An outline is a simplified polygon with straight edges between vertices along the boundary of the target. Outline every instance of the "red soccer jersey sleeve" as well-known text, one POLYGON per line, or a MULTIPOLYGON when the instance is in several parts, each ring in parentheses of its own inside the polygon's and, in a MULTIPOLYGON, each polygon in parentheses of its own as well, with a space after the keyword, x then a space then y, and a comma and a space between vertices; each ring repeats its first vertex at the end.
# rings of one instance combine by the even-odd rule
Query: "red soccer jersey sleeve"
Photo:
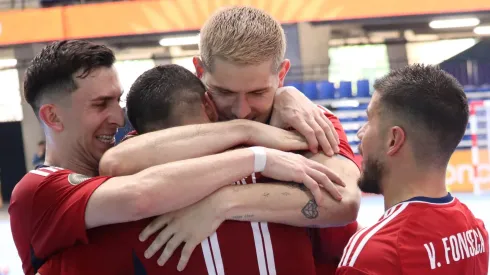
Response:
POLYGON ((88 243, 85 227, 85 209, 91 194, 109 177, 98 177, 90 178, 73 172, 69 170, 53 167, 44 167, 30 172, 17 184, 13 192, 9 212, 13 237, 23 264, 25 274, 33 274, 35 269, 44 259, 62 249, 80 243, 88 243))
POLYGON ((349 144, 347 136, 337 116, 336 116, 330 111, 324 107, 319 105, 317 106, 324 111, 324 115, 328 118, 333 125, 339 137, 339 154, 347 158, 355 163, 358 167, 359 169, 359 165, 356 161, 355 156, 349 144))

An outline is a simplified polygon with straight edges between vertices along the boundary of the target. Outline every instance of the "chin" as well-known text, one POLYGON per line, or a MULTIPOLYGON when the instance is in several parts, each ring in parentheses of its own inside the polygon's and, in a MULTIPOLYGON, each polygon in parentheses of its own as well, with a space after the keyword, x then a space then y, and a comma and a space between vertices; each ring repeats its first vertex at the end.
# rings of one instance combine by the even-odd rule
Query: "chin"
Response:
POLYGON ((366 159, 362 163, 362 172, 361 176, 358 181, 358 185, 362 192, 367 193, 378 194, 382 194, 381 186, 381 182, 383 175, 384 169, 384 165, 380 161, 376 160, 370 160, 366 159))

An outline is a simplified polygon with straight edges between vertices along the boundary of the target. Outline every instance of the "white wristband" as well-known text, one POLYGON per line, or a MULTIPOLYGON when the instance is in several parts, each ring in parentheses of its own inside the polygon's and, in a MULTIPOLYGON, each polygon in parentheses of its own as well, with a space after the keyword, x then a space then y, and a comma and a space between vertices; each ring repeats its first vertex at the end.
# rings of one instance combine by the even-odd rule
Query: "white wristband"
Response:
POLYGON ((256 147, 249 147, 249 149, 253 151, 255 159, 254 160, 254 172, 263 172, 265 168, 267 159, 266 154, 264 147, 254 146, 256 147))

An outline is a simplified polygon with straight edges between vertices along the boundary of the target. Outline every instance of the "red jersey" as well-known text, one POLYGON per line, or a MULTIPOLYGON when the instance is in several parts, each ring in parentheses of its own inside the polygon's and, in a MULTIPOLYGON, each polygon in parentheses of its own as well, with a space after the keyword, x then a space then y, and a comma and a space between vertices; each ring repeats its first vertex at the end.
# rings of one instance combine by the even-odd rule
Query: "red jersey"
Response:
POLYGON ((85 210, 88 200, 95 189, 109 177, 98 177, 90 178, 65 169, 54 167, 44 167, 27 173, 15 187, 12 194, 9 210, 12 234, 17 249, 22 262, 24 272, 29 275, 33 275, 46 258, 63 249, 79 244, 86 244, 88 240, 85 228, 85 210))
MULTIPOLYGON (((319 259, 326 258, 325 254, 335 256, 336 251, 341 251, 343 246, 340 238, 333 238, 330 229, 308 229, 268 223, 226 221, 218 228, 217 232, 202 242, 200 247, 196 248, 183 274, 315 274, 315 264, 312 254, 312 243, 310 239, 312 235, 317 236, 314 243, 316 247, 319 242, 323 249, 314 249, 322 254, 317 254, 319 259), (322 247, 330 239, 336 239, 339 246, 322 247)), ((41 275, 52 274, 168 274, 177 273, 176 267, 180 254, 180 247, 174 254, 166 265, 161 267, 156 264, 156 256, 148 260, 143 257, 143 253, 148 247, 154 237, 144 243, 139 242, 138 235, 149 222, 149 218, 143 221, 106 226, 88 230, 88 235, 82 243, 86 245, 76 245, 53 256, 40 270, 41 275)), ((338 119, 332 113, 326 114, 333 123, 339 133, 341 154, 353 161, 354 156, 338 119)), ((235 184, 255 183, 253 175, 247 179, 240 181, 235 184)), ((85 204, 77 215, 84 217, 85 204)), ((79 225, 78 230, 85 231, 85 225, 79 225)), ((350 236, 341 235, 346 243, 350 236)), ((57 247, 57 252, 67 246, 57 247)))
MULTIPOLYGON (((52 274, 149 274, 277 274, 315 274, 315 266, 312 254, 312 248, 307 229, 263 222, 249 222, 227 221, 222 224, 215 233, 202 242, 195 250, 186 269, 182 272, 178 272, 176 268, 181 252, 181 246, 163 267, 158 266, 156 259, 159 255, 147 260, 142 256, 156 236, 143 243, 138 240, 138 236, 151 220, 146 219, 141 221, 100 227, 88 230, 89 244, 75 246, 64 250, 50 259, 39 271, 41 275, 52 274)), ((234 184, 245 184, 256 181, 255 174, 234 184)))
POLYGON ((399 274, 438 275, 486 275, 488 271, 489 251, 488 234, 482 221, 475 218, 469 209, 457 199, 449 194, 445 197, 436 199, 432 198, 417 197, 398 204, 387 210, 377 223, 360 231, 353 236, 344 250, 344 254, 336 274, 340 275, 385 274, 395 275, 399 274))

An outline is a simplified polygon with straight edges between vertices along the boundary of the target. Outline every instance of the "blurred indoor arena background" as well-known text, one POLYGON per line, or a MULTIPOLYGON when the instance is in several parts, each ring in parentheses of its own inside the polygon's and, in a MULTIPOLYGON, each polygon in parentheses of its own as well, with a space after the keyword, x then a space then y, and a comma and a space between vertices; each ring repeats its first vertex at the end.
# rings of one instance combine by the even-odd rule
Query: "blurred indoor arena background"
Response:
MULTIPOLYGON (((490 219, 490 0, 449 1, 444 0, 418 0, 404 1, 382 0, 198 0, 112 1, 94 0, 0 0, 0 136, 0 182, 3 205, 0 211, 0 275, 22 275, 21 265, 11 236, 7 208, 12 190, 19 179, 39 160, 34 157, 42 148, 43 133, 31 109, 21 96, 22 79, 27 64, 47 42, 62 39, 83 38, 106 44, 115 51, 118 60, 116 64, 125 92, 142 72, 156 65, 175 63, 194 71, 191 58, 198 54, 198 30, 208 16, 219 7, 233 5, 251 5, 265 10, 283 23, 287 39, 286 57, 291 60, 293 66, 287 77, 288 85, 295 86, 313 100, 332 109, 341 118, 353 149, 357 151, 358 140, 355 133, 366 120, 365 109, 370 99, 373 81, 395 68, 414 63, 438 64, 457 78, 464 86, 471 103, 473 114, 466 134, 452 158, 447 173, 447 187, 489 225, 490 219)), ((382 199, 377 196, 364 196, 358 222, 367 226, 376 221, 383 211, 382 199)))

